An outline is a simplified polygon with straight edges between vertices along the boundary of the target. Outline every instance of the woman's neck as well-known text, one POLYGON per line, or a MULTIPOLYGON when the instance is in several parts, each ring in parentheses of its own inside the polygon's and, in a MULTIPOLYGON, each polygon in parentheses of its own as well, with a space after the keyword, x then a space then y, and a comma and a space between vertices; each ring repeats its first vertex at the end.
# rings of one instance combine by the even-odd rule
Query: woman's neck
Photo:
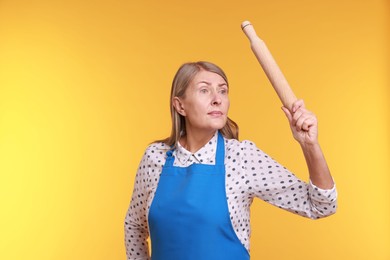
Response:
POLYGON ((186 131, 186 134, 180 138, 180 143, 184 148, 192 153, 196 152, 206 144, 214 136, 215 132, 215 130, 211 130, 213 131, 207 131, 203 132, 197 131, 186 131))

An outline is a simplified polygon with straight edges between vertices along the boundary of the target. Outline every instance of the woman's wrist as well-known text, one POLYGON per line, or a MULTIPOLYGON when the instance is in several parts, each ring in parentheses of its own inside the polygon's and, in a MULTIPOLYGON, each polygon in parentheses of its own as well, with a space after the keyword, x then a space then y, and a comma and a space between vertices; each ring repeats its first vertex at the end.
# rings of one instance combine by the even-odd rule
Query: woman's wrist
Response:
POLYGON ((322 153, 322 151, 319 143, 317 139, 316 141, 305 141, 299 142, 300 145, 303 151, 312 152, 318 152, 322 153))

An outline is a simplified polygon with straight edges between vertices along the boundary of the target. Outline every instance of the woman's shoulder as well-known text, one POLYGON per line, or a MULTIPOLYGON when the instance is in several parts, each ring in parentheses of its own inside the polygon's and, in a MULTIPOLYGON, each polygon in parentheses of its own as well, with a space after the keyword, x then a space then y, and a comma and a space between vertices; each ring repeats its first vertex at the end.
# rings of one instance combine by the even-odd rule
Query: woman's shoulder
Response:
POLYGON ((249 140, 245 140, 241 141, 233 139, 226 139, 226 155, 228 159, 233 157, 233 163, 235 158, 237 160, 252 162, 256 164, 261 163, 266 163, 268 164, 273 163, 277 162, 269 155, 257 146, 253 141, 249 140))
POLYGON ((145 155, 158 154, 164 154, 168 151, 170 150, 170 146, 166 144, 163 142, 153 142, 146 147, 145 151, 145 155))
POLYGON ((244 140, 240 141, 236 139, 225 139, 225 143, 227 151, 228 150, 244 150, 253 149, 260 150, 254 142, 250 140, 244 140))
POLYGON ((170 150, 170 146, 166 144, 163 142, 153 142, 147 146, 144 153, 143 158, 149 162, 149 164, 154 164, 158 165, 164 162, 164 161, 166 157, 166 153, 170 150))

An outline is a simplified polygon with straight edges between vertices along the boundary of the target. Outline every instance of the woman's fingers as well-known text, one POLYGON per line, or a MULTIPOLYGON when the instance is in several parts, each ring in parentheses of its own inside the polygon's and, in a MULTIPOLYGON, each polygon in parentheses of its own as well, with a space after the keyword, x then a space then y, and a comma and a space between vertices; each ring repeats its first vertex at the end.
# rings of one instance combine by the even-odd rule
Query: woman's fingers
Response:
POLYGON ((301 130, 308 131, 310 127, 316 123, 316 118, 314 114, 310 112, 303 108, 300 108, 294 113, 293 117, 292 124, 298 131, 301 130))
POLYGON ((317 131, 318 124, 316 116, 310 111, 306 109, 303 100, 297 100, 293 105, 291 111, 284 107, 282 109, 289 121, 290 126, 294 137, 299 143, 313 143, 317 142, 318 129, 317 131))
POLYGON ((305 131, 309 131, 309 128, 314 125, 316 121, 314 117, 309 117, 307 118, 299 125, 300 129, 301 129, 305 131))

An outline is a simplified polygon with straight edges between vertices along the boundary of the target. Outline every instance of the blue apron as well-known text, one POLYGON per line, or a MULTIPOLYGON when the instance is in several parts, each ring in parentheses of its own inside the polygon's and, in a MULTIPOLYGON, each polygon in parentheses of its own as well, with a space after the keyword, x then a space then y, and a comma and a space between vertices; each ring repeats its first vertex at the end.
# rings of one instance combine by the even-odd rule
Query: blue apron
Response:
POLYGON ((224 164, 225 150, 224 140, 220 132, 217 140, 216 165, 193 164, 188 167, 179 167, 173 166, 174 158, 171 151, 167 152, 168 157, 163 168, 155 195, 149 211, 148 218, 152 249, 152 260, 250 260, 249 253, 239 240, 232 226, 228 208, 225 184, 225 168, 224 164))

